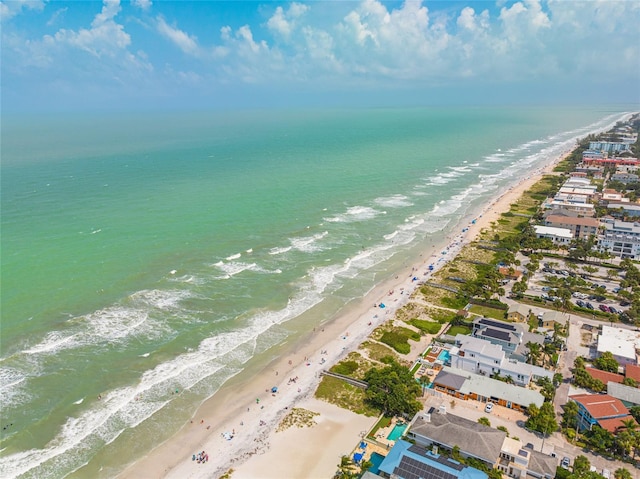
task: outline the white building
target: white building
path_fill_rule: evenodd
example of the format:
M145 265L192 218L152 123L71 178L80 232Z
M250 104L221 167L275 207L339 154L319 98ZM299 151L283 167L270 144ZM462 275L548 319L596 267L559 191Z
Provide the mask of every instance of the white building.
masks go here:
M601 334L598 337L597 353L600 355L605 352L611 352L615 360L622 366L629 364L637 365L637 355L636 351L640 348L640 333L635 331L603 325Z
M540 367L513 360L509 360L501 346L476 337L458 334L455 339L457 345L450 350L450 361L452 367L489 377L497 373L503 377L510 376L516 385L526 386L531 382L543 377L553 378L553 373Z
M558 244L569 244L573 238L571 230L563 228L551 227L547 226L535 225L534 227L535 233L537 238L546 238L550 239L553 243Z
M598 247L601 252L607 251L616 257L635 259L640 257L640 223L625 222L616 220L612 218L604 218L601 222L601 226L604 227L604 232L598 237Z

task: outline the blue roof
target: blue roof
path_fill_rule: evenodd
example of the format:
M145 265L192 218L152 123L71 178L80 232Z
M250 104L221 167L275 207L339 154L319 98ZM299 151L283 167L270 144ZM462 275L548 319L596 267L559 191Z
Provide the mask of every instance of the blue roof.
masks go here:
M390 475L395 474L404 479L411 479L414 474L405 477L404 471L406 470L403 463L412 462L414 471L417 463L426 469L435 469L442 472L442 476L452 477L458 479L486 479L489 477L484 472L440 455L434 454L419 446L415 446L410 443L403 440L398 440L394 446L389 452L379 467L379 471L382 471Z

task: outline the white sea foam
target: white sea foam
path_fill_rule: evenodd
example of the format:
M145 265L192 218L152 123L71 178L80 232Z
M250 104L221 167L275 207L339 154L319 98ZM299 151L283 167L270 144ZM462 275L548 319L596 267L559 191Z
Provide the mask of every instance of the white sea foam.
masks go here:
M347 208L346 212L333 217L324 218L325 221L333 223L347 223L368 220L385 213L370 207L362 206L355 206Z
M237 259L241 257L241 253L237 253L229 256L225 258L227 261L231 261Z
M50 331L41 342L29 348L22 351L23 353L31 355L32 354L53 353L58 351L75 347L81 345L80 341L81 339L79 333L56 331Z
M272 255L278 255L289 251L293 248L291 246L288 246L284 247L275 247L270 250L269 249L269 254Z
M135 293L130 296L130 299L137 303L141 303L159 309L174 309L179 307L181 301L192 296L192 293L186 290L143 290Z
M82 402L84 401L84 398L82 398L78 400L73 402L74 405L78 405L83 403Z
M249 254L253 252L253 249L251 248L249 249L248 250L247 248L246 253L250 253Z
M398 235L399 231L397 230L395 230L395 231L389 234L383 236L385 240L390 240L394 238Z
M291 247L299 251L308 253L320 251L324 249L321 245L318 244L318 241L324 238L329 234L327 230L309 237L292 238L288 238L291 243Z
M412 206L413 204L412 202L408 201L408 197L404 195L399 194L391 196L377 198L373 201L377 204L384 207L393 208L399 208L403 207Z

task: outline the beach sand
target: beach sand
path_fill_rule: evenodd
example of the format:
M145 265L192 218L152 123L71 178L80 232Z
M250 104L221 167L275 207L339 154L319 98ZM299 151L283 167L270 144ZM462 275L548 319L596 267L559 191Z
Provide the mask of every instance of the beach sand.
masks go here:
M564 157L563 155L510 188L485 206L483 210L462 222L445 244L434 245L422 254L418 262L374 288L362 300L347 308L331 321L318 328L289 354L282 355L250 379L223 388L199 408L191 423L187 424L175 435L125 470L119 478L216 478L233 468L232 478L254 478L287 477L324 478L331 477L335 471L342 455L349 454L357 445L362 433L374 425L377 418L360 416L314 399L313 395L320 381L320 372L329 368L359 346L377 326L394 317L394 312L408 301L418 282L425 280L459 252L463 245L475 239L482 229L487 228L545 173ZM321 414L314 419L318 424L312 427L275 432L279 422L294 407L302 407ZM208 463L198 464L191 456L205 450L209 458ZM428 264L435 264L434 272L428 272ZM373 306L380 303L387 305L384 309ZM277 393L270 393L273 386L279 388ZM228 439L224 437L225 432L234 437Z

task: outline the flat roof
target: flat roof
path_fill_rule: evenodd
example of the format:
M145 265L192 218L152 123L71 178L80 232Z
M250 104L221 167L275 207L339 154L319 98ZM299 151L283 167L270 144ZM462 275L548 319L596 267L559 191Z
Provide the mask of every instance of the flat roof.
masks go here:
M549 226L535 225L534 228L536 234L551 235L571 239L573 236L571 230L565 228L551 227Z
M597 349L598 353L609 352L616 356L628 359L635 362L636 358L636 349L640 349L640 333L630 330L603 325L602 332L599 336Z
M599 227L599 220L595 218L589 217L575 217L553 214L546 216L546 222L559 223L573 225Z

